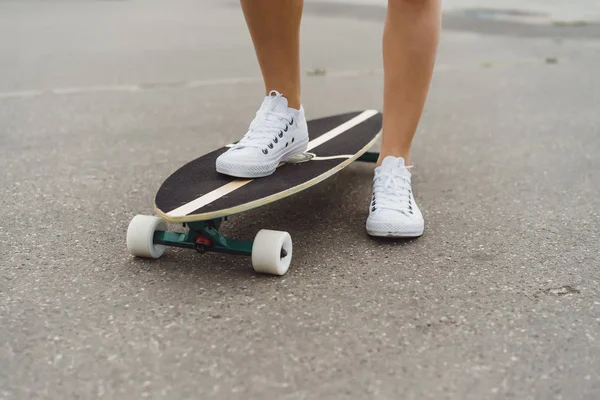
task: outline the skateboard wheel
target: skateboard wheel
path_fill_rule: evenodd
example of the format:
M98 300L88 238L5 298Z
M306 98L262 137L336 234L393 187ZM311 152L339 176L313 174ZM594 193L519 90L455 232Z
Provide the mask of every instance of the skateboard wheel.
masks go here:
M252 252L252 264L255 271L261 273L276 275L284 275L289 268L292 256L292 239L288 232L269 230L262 229L258 232L253 243Z
M166 224L164 220L158 217L142 215L136 215L130 222L127 232L127 247L131 254L138 257L155 258L161 257L165 250L165 245L155 245L153 242L154 233L158 230L166 230Z

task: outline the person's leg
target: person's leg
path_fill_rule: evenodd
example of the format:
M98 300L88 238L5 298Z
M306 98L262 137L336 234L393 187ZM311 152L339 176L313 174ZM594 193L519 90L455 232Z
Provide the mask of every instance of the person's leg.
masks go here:
M384 87L383 128L382 148L378 165L387 156L403 157L408 164L411 144L421 116L433 71L441 23L441 0L389 0L383 38Z
M303 0L241 0L241 4L264 80L266 95L256 115L243 138L234 146L217 158L216 167L218 172L232 176L243 178L256 178L270 175L275 171L278 164L299 153L306 151L309 139L305 115L300 99L300 73L299 50L300 25L303 8Z
M266 94L275 89L288 99L289 108L300 109L300 65L299 54L300 26L303 9L303 0L240 0L245 18L254 46L265 84Z
M440 0L389 0L383 38L384 85L383 133L382 146L374 177L373 190L366 227L368 234L375 236L406 237L418 237L424 233L424 220L413 195L411 183L411 174L407 169L411 144L421 116L432 76L441 25L441 7Z

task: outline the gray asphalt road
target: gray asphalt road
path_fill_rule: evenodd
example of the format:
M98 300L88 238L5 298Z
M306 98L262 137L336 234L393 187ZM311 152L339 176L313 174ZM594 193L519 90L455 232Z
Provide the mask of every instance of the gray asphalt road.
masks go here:
M0 19L0 273L0 399L130 398L311 399L596 399L600 397L600 255L600 80L600 41L589 34L562 36L561 31L516 38L510 27L489 36L469 26L444 31L432 92L414 144L414 190L426 219L426 234L418 240L399 242L370 239L364 230L372 178L371 165L353 165L324 183L295 196L230 219L223 231L232 236L251 239L259 228L288 230L295 241L293 266L285 277L256 276L248 259L169 249L160 261L134 260L125 248L125 232L132 215L151 212L152 197L163 179L185 162L241 136L262 96L259 72L240 11L224 2L142 1L0 2ZM310 118L356 109L381 107L380 12L362 13L342 5L309 5L303 27L304 103ZM323 77L309 74L315 67L327 70Z

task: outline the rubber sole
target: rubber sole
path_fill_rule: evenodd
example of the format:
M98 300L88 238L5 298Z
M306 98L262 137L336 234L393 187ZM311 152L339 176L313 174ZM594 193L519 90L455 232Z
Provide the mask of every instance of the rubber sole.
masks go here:
M380 237L403 238L415 238L419 237L423 235L424 231L416 232L383 232L373 231L367 230L367 233L371 236L376 237Z
M374 223L367 220L366 226L366 230L369 235L377 237L413 238L421 236L424 232L424 226L417 223L393 224L395 223Z
M293 148L291 145L289 150L276 160L271 161L267 164L236 164L229 162L220 162L217 159L216 168L217 172L234 177L250 179L264 177L271 175L275 172L279 164L299 154L301 154L307 151L309 141L307 137L304 141L299 141ZM261 170L263 166L265 169Z

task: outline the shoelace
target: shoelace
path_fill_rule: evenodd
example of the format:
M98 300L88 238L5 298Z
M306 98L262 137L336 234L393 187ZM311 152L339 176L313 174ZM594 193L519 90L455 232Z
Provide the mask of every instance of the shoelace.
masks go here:
M392 210L401 212L406 215L412 214L412 207L410 203L410 182L406 175L396 170L382 172L374 178L374 207Z
M273 148L272 142L277 144L279 139L283 136L283 132L288 131L288 124L292 125L293 121L288 114L276 112L266 109L262 109L257 112L256 117L251 123L248 131L235 147L254 147L263 149L268 148Z

